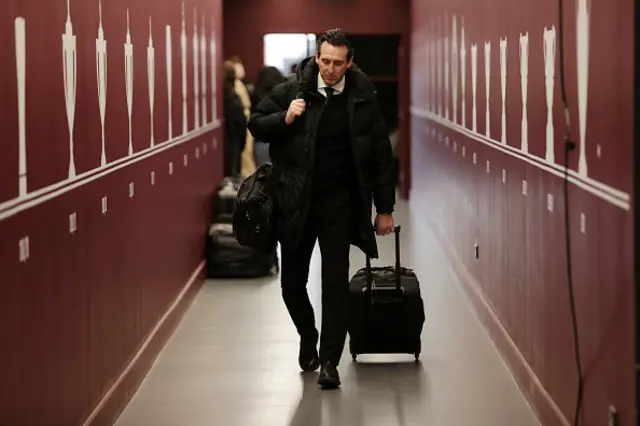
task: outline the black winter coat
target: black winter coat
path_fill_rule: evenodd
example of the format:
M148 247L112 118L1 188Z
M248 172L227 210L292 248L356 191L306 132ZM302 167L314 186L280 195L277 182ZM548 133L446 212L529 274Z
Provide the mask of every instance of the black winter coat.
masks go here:
M277 210L277 226L278 240L283 244L298 245L309 209L317 126L323 111L325 99L317 90L318 67L313 57L303 60L298 68L297 77L275 87L269 96L257 105L249 120L248 127L255 139L270 144L270 154L274 167L275 195ZM376 91L369 78L354 63L346 74L349 123L359 191L361 210L352 242L372 258L379 257L372 220L372 202L380 215L393 213L395 201L395 179L391 145L382 113L376 97ZM289 126L285 122L286 111L293 100L302 97L306 102L306 112Z

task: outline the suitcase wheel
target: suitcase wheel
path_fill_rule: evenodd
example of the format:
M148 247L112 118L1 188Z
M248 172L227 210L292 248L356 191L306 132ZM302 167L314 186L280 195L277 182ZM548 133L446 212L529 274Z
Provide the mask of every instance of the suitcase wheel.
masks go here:
M414 353L416 363L419 359L420 353L421 353L421 349L422 345L421 344L421 340L418 340L417 342L416 349L415 347L416 351Z

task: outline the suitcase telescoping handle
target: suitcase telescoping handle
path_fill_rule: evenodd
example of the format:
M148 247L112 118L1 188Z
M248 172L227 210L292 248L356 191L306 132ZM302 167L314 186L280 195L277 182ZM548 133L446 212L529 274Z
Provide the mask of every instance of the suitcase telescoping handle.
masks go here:
M395 252L395 269L396 285L396 289L399 293L401 290L401 278L402 272L401 268L400 251L400 235L401 225L395 225L394 228ZM367 285L367 291L371 292L373 279L371 267L371 261L368 255L366 257Z

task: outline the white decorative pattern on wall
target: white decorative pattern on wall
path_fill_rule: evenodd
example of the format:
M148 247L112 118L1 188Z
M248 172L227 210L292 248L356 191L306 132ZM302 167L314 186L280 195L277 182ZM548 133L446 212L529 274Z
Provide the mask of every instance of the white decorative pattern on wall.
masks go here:
M427 118L443 126L464 134L472 139L520 159L559 177L564 176L564 166L556 163L553 103L555 90L557 37L555 26L541 28L542 45L540 51L530 53L529 31L519 35L518 49L509 49L506 37L500 38L501 127L500 141L492 138L490 131L491 40L483 41L484 46L486 110L484 135L479 134L477 124L478 43L470 42L471 106L471 125L468 129L466 113L467 42L464 17L460 17L459 47L458 42L457 16L452 17L452 33L450 39L444 24L447 20L444 16L432 18L425 42L428 60L427 93L423 98L425 105L421 108L416 105L412 107L413 115ZM590 0L577 0L576 17L576 60L579 133L579 158L577 171L569 170L569 182L604 200L625 210L630 210L630 194L596 180L588 176L587 141L587 115L589 80L590 18ZM528 94L529 54L542 55L544 68L538 71L544 72L546 108L546 124L544 158L529 153L528 128ZM516 74L520 76L522 118L520 124L520 142L518 147L507 144L508 88L508 78ZM509 54L518 54L519 73L509 73L507 67ZM460 80L460 102L461 122L457 123L457 86L458 76ZM453 114L451 120L447 100L450 86ZM594 152L599 159L602 155L602 148L597 144ZM448 80L449 60L451 60L451 87ZM430 134L432 139L436 131L432 126Z
M215 34L215 16L212 17L208 40L205 15L201 16L202 26L198 32L198 18L195 9L193 28L194 68L195 128L190 132L187 127L187 82L186 27L183 4L181 44L182 86L183 102L182 106L184 131L179 137L174 137L171 105L173 100L172 47L172 33L170 24L165 26L165 33L167 85L168 139L159 143L155 140L154 121L154 112L156 108L156 60L152 17L148 19L149 38L146 53L146 73L149 93L150 137L148 148L136 150L133 144L134 126L138 125L133 119L134 97L134 52L132 38L133 30L128 9L126 10L127 24L123 47L125 61L123 71L126 105L109 105L110 108L127 108L128 128L128 156L116 160L107 158L108 136L105 132L107 117L108 84L107 77L108 64L107 43L103 26L103 1L97 1L98 19L95 42L95 63L97 99L100 124L100 166L96 169L86 171L78 175L76 171L75 144L74 135L76 116L77 98L78 64L77 36L74 32L70 0L66 0L67 12L61 39L63 90L68 133L69 162L67 179L30 192L27 177L27 128L30 124L26 115L26 98L28 58L26 45L28 37L25 17L15 17L14 26L17 93L18 167L18 197L0 203L0 221L58 196L114 171L128 166L214 129L220 125L217 109L217 75L216 68L217 58ZM211 114L207 109L207 92L210 88L211 94ZM207 73L211 67L211 79L207 85ZM90 139L82 143L93 143Z
M70 0L67 0L67 18L65 26L65 32L62 36L63 66L64 92L69 134L69 157L70 155L68 176L71 180L76 174L74 154L74 141L73 137L74 133L76 98L77 66L76 37L73 33L73 29L70 12Z

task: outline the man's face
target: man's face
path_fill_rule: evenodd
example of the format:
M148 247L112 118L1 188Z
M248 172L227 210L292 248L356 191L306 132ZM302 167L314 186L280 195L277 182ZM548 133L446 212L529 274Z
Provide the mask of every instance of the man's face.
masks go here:
M349 67L351 66L353 58L347 61L348 50L346 46L334 46L326 42L321 45L320 50L316 55L316 63L318 64L320 74L323 80L327 85L332 86L338 83L342 78Z

